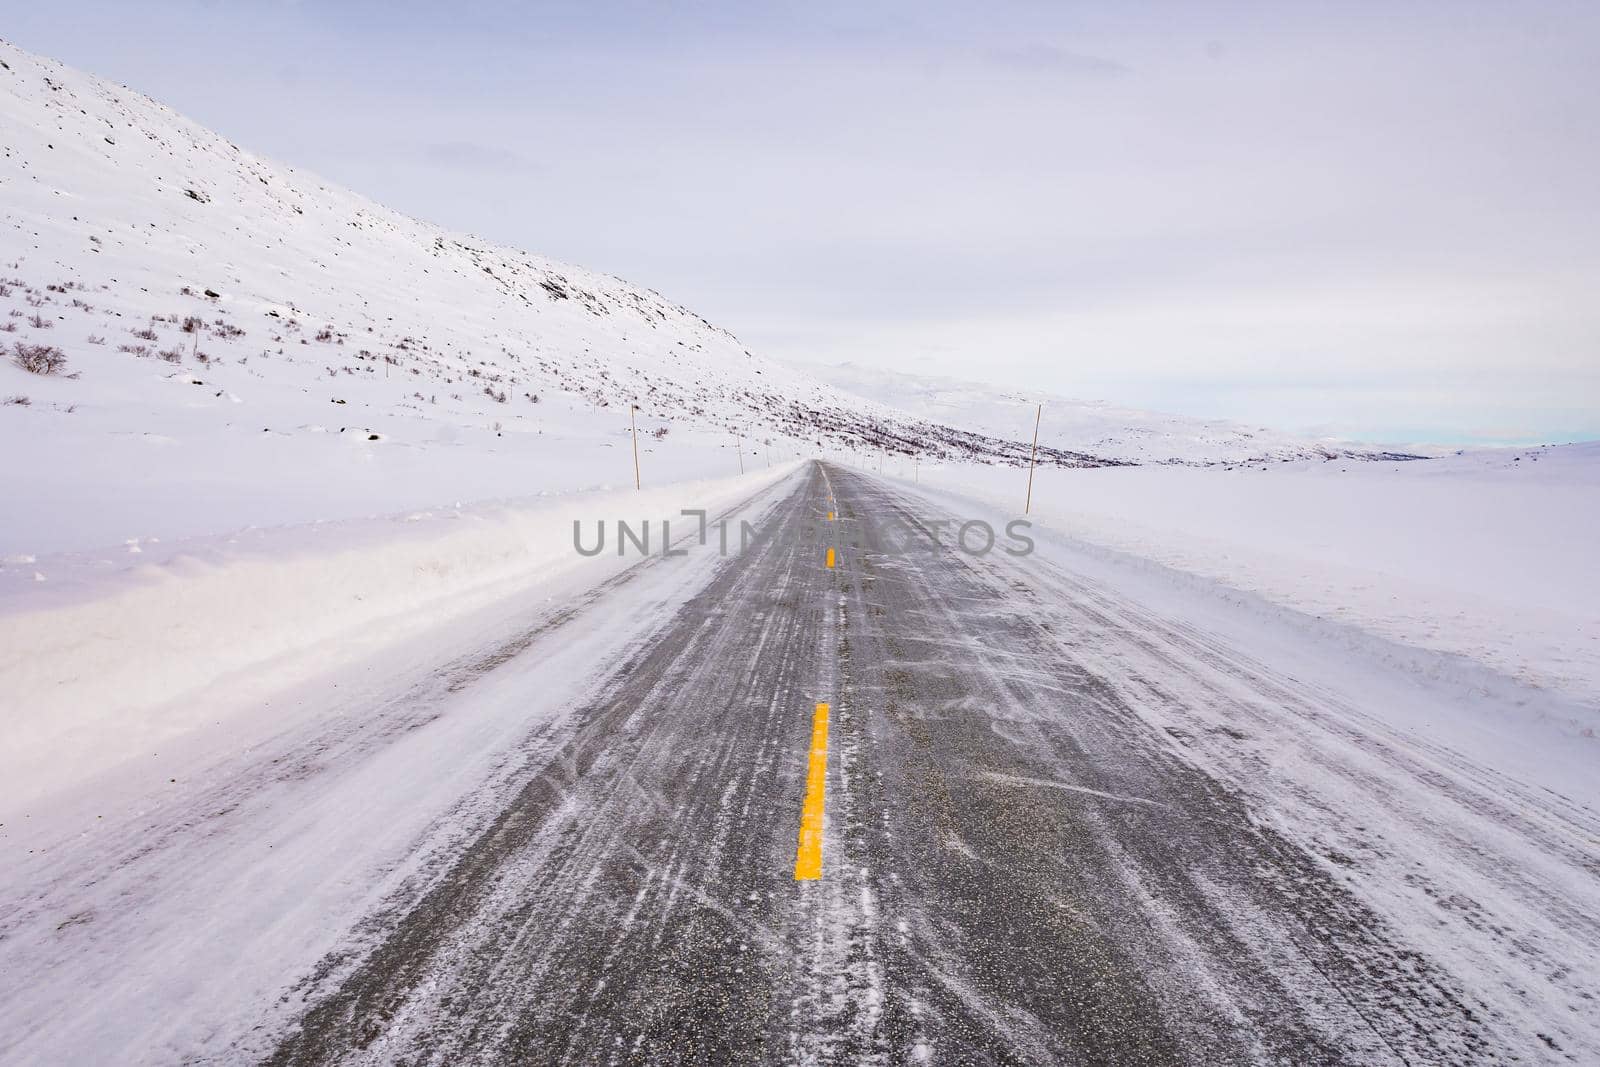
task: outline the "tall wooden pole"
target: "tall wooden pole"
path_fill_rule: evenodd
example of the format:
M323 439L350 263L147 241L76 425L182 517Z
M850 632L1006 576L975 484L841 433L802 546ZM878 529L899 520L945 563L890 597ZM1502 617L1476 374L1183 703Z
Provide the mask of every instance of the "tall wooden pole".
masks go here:
M1025 503L1025 514L1028 514L1031 508L1031 488L1037 447L1037 443L1040 421L1042 417L1042 403L1040 403L1036 412L1036 423L1032 446L1030 452L1030 459L1027 492Z
M633 450L636 478L636 490L642 489L640 473L635 413L637 409L637 405L630 404L630 426L632 433Z
M736 445L736 453L738 457L739 469L739 473L743 475L742 456L742 444L737 434L733 434Z

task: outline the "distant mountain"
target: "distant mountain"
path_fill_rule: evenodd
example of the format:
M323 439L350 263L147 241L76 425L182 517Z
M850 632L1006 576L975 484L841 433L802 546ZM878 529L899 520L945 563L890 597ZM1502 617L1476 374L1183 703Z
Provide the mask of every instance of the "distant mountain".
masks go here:
M1024 393L948 378L915 375L854 364L806 367L810 373L837 387L933 423L959 426L994 439L1032 440L1037 404L1044 403L1039 432L1041 454L1086 456L1117 463L1207 464L1337 457L1382 459L1413 458L1408 455L1357 448L1335 442L1320 442L1227 421L1154 413L1097 402L1069 399L1042 393Z

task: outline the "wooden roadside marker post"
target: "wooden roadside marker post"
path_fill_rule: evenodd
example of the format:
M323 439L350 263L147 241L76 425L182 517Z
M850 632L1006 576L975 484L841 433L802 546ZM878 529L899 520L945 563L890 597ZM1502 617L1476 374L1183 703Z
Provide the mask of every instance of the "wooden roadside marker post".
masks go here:
M736 447L736 454L738 457L739 469L739 473L743 475L742 456L742 444L737 434L731 434L734 438Z
M1030 459L1027 490L1027 495L1025 501L1025 515L1029 513L1031 506L1031 488L1037 447L1037 443L1040 421L1042 417L1042 403L1040 403L1036 412L1036 423L1032 447L1030 453Z
M630 404L630 426L632 434L633 454L636 478L636 491L642 489L637 441L636 419L635 414L638 409L636 404Z

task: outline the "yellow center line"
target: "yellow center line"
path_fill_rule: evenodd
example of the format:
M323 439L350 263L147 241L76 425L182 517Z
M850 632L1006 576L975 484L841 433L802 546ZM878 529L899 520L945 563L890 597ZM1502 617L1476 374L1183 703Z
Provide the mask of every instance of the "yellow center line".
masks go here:
M826 560L826 567L830 569L835 568L836 558L835 549L831 546L827 549Z
M816 703L809 756L806 793L803 804L794 874L795 880L817 880L821 878L825 787L829 709L829 703Z

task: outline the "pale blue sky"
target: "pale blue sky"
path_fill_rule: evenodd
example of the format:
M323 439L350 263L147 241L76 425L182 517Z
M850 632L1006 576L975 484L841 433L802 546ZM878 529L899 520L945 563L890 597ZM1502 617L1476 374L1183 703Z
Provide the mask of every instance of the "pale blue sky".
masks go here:
M412 3L370 0L54 1L9 10L2 32L17 44L137 87L257 151L316 172L411 214L641 282L693 307L768 355L797 361L856 361L1369 440L1535 441L1600 436L1600 4L1063 4Z

